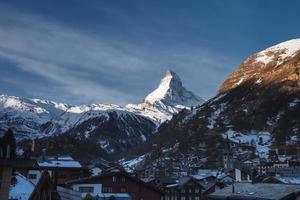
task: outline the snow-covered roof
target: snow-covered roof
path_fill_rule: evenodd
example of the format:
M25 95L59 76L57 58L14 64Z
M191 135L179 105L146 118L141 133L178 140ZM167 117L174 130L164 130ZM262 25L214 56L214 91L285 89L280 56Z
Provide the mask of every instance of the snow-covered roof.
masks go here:
M300 184L300 177L288 177L274 176L276 177L272 177L274 178L281 182L285 184Z
M239 182L234 184L235 191L233 194L232 190L232 186L229 186L208 195L209 198L216 199L263 199L276 200L283 199L288 196L292 194L294 194L300 192L300 186L298 185L279 184L259 183L255 183L257 184L243 182Z
M45 161L39 161L38 164L41 167L45 167L45 168L49 167L50 168L54 167L65 168L80 168L82 167L80 163L79 162L74 160L72 157L68 156L62 156L64 157L53 158L49 158Z
M35 187L33 183L32 183L23 176L21 174L17 173L15 177L16 179L16 183L12 185L11 185L9 193L9 198L12 199L24 200L28 200Z

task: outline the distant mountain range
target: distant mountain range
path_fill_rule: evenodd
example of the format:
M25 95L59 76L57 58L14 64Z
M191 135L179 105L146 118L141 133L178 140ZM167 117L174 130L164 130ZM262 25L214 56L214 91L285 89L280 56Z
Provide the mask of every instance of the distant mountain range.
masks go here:
M143 157L144 165L170 165L169 161L188 166L195 166L218 167L222 166L222 156L228 140L236 144L245 144L254 147L255 151L254 155L244 150L239 153L241 161L257 158L264 160L270 160L269 150L296 144L300 145L300 39L294 39L279 44L257 53L251 56L241 63L240 67L228 77L220 87L216 96L197 107L191 110L185 110L176 115L169 121L161 125L157 134L151 138L143 148L136 149L134 152L148 155ZM283 161L289 157L277 158Z
M168 70L159 85L157 89L150 94L139 105L130 104L124 107L112 104L96 104L75 106L46 100L21 98L12 96L0 95L0 132L5 132L9 127L13 130L17 137L17 141L23 141L35 139L39 141L39 149L47 147L49 152L62 153L69 153L76 154L77 157L85 157L76 152L75 148L84 143L93 151L92 157L96 157L95 152L102 154L111 155L126 151L127 149L144 142L155 133L160 124L167 120L184 108L188 109L192 106L196 106L203 103L204 100L184 88L178 75L172 71Z

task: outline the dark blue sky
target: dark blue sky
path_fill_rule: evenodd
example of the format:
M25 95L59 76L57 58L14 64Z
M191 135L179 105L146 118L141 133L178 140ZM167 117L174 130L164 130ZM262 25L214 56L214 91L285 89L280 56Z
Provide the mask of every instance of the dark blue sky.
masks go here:
M136 103L157 86L166 69L171 68L181 77L185 86L199 95L207 99L215 95L219 85L248 56L271 45L287 40L300 37L300 1L294 0L254 0L250 1L238 0L187 0L97 0L93 1L71 0L35 0L18 1L10 0L1 0L0 8L0 93L25 97L50 99L62 102L78 104L85 103L117 103L121 104Z

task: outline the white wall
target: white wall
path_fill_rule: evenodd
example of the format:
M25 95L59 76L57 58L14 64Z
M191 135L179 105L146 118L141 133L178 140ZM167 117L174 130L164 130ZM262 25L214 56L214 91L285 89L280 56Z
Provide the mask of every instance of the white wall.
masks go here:
M79 187L92 187L94 188L94 192L90 194L93 196L97 196L95 195L102 193L102 184L75 184L73 185L72 186L73 190L78 191L79 191ZM83 198L85 197L87 193L81 193Z
M241 172L239 169L235 169L235 179L237 182L241 182L242 181Z

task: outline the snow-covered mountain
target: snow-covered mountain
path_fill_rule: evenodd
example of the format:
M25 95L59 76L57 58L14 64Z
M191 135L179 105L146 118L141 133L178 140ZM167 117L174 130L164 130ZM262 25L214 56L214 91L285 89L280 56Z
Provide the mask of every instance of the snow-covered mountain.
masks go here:
M172 115L184 108L188 108L197 104L202 103L201 99L185 89L182 85L180 79L174 72L168 71L158 88L146 98L144 102L138 105L131 104L125 107L120 106L113 104L96 104L75 106L46 100L21 98L12 96L0 95L0 133L10 128L15 132L18 140L39 138L44 145L49 145L50 140L55 141L56 147L60 145L60 140L64 141L63 145L68 145L69 140L76 140L75 142L78 146L80 141L87 141L90 146L94 146L108 154L112 154L124 151L128 148L143 142L153 135L161 123L167 119L171 119ZM73 144L75 149L77 147Z
M240 67L228 77L220 87L216 96L190 111L181 112L175 117L167 123L161 125L157 134L149 142L149 147L156 143L154 152L149 157L148 163L151 165L161 163L166 160L177 162L181 161L189 166L194 165L204 165L207 167L218 167L222 166L222 158L223 152L227 147L226 143L229 139L237 147L234 155L242 162L246 160L257 159L266 160L273 159L278 159L282 161L289 157L281 152L288 152L296 154L297 150L296 148L300 143L300 39L294 39L279 44L257 53L251 56L241 63ZM145 150L141 155L148 153ZM254 152L248 150L254 148ZM286 146L289 151L285 151ZM296 155L288 155L292 157Z
M133 111L141 114L161 123L172 118L173 115L177 113L183 109L189 109L192 107L202 104L205 101L190 91L189 91L184 87L180 78L176 73L168 69L165 75L160 82L159 86L144 99L140 104L136 105L130 104L126 107Z

